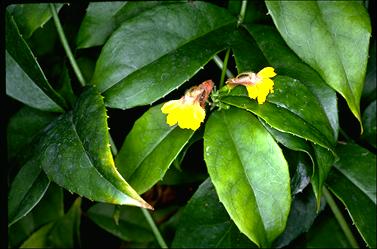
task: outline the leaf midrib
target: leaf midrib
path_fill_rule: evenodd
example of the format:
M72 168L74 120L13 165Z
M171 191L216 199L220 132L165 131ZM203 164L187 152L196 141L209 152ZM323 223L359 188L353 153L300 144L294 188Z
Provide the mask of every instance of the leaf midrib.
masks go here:
M238 148L232 135L228 125L225 125L226 128L226 130L228 134L231 139L231 144L234 149L235 149L235 153L237 154L238 161L241 163L244 176L247 180L252 191L251 191L256 203L258 204L258 202L254 192L253 185L250 180L248 175L245 170L245 167L242 166L245 165L238 151ZM268 240L265 226L263 218L262 218L260 209L259 205L256 205L258 210L258 215L261 221L263 227L264 239L266 241ZM223 113L222 112L223 119L225 124L226 124L228 123L226 119L227 119L225 114ZM261 243L261 241L258 242Z

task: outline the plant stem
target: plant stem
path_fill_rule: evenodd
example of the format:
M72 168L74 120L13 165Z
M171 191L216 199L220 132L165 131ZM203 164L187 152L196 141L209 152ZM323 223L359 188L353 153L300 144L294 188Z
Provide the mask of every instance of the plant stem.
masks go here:
M164 240L155 223L152 217L149 212L145 209L143 208L139 208L142 210L143 214L145 217L150 226L155 237L157 241L161 248L168 248L165 241ZM110 134L111 133L109 133L111 148L111 149L113 156L116 156L118 151L114 142Z
M64 49L66 53L72 67L82 87L86 85L85 80L78 66L70 48L58 16L56 10L55 5L50 3L50 8L55 25L60 39Z
M238 27L243 22L245 15L247 4L247 0L243 0L242 3L240 12L237 24Z
M359 248L359 247L350 229L341 212L335 202L329 191L325 188L327 187L323 187L323 193L325 198L331 209L334 214L334 215L342 229L351 246L354 248Z
M165 242L160 233L155 223L148 210L141 208L143 209L141 209L144 215L150 226L151 227L156 239L159 244L161 248L168 248L168 247Z
M228 58L229 60L230 49L228 48L226 52L222 69L222 72L220 81L219 90L224 85L224 81L226 72L228 70L227 68Z
M223 62L216 54L213 59L217 65L222 71L224 67L223 66ZM226 69L226 74L228 78L230 78L234 77L234 76L230 70Z

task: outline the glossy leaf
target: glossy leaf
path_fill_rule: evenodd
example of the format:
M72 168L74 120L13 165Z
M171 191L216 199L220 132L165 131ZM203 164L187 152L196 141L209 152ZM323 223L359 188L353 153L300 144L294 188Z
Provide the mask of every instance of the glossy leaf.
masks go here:
M43 3L36 4L16 4L8 6L7 9L14 18L19 28L20 32L23 36L23 37L28 38L32 35L34 31L40 27L43 28L44 25L52 16L49 4ZM63 6L63 4L56 4L57 13Z
M371 34L371 28L368 15L363 5L356 1L338 1L334 2L312 1L291 2L283 1L266 1L267 8L274 22L282 36L287 43L298 56L316 70L327 83L345 98L351 111L360 122L361 126L360 103L360 99L363 88L368 56L369 41Z
M86 11L85 17L82 22L78 33L76 42L77 48L85 48L102 45L116 28L115 20L114 15L128 2L90 2Z
M267 101L263 104L258 104L255 100L251 100L247 95L245 87L240 86L236 88L227 96L222 97L221 101L227 104L248 110L257 115L274 128L280 131L292 134L311 141L329 149L333 148L333 133L331 127L323 110L314 95L302 84L297 80L284 76L276 76L274 79L274 93L267 96Z
M289 165L291 178L291 189L292 195L295 195L303 192L303 191L307 186L310 183L310 179L312 175L313 169L312 171L313 165L313 164L304 153L300 152L292 151L285 151L284 155Z
M21 36L13 19L7 11L6 14L6 31L5 37L6 43L6 50L5 54L6 64L6 94L34 108L46 111L58 112L62 112L66 105L64 100L49 84L39 65L30 49L23 38Z
M374 100L365 110L362 117L362 121L364 126L364 132L362 136L362 138L366 140L370 144L376 148L377 147L377 143L376 122L376 100Z
M193 134L192 129L182 129L177 126L169 126L166 122L166 115L162 113L161 108L162 104L151 108L140 118L135 122L134 126L126 138L122 147L117 156L116 161L119 171L135 190L140 194L151 188L157 182L162 179L170 165L180 152Z
M98 203L91 207L88 211L88 215L91 220L99 226L110 233L119 238L126 241L134 241L139 242L148 241L152 241L154 237L149 225L146 220L140 209L135 207L123 206L119 207L120 211L119 222L117 225L113 217L116 207L116 206L108 204Z
M172 244L172 248L245 248L256 247L245 235L241 234L227 213L224 207L219 201L214 187L209 178L201 184L189 202L180 216L179 222L177 225L177 230Z
M33 209L30 213L8 228L8 241L12 249L20 246L21 242L28 238L31 234L43 225L56 220L60 217L64 215L64 210L63 193L62 188L58 187L55 183L50 183L49 187L45 194L41 200Z
M214 5L203 2L195 2L191 3L180 3L157 6L125 22L113 34L105 45L98 60L92 81L105 94L107 106L118 108L128 108L152 103L181 85L190 78L200 69L217 53L225 48L229 34L234 30L235 19L224 10Z
M274 242L273 247L276 248L280 248L288 245L296 238L301 234L309 231L312 225L318 214L316 200L315 196L311 190L307 189L308 191L295 195L292 202L292 205L288 219L286 229L282 235ZM325 201L321 201L321 211L325 206Z
M320 203L320 199L322 195L322 190L326 179L330 171L335 160L335 158L332 152L324 148L317 145L313 145L314 157L316 162L316 166L313 170L313 174L311 180L312 187L317 200L317 207L319 208Z
M49 186L50 182L36 160L31 160L23 166L17 175L12 183L8 197L8 226L10 226L23 217L29 213L38 203L41 199L45 193Z
M335 164L334 168L330 173L327 181L326 182L329 188L344 204L353 221L361 235L369 247L374 248L376 247L376 219L372 218L376 216L376 155L371 153L367 150L355 144L346 144L344 145L339 145L336 151L340 158Z
M228 111L218 111L212 114L207 122L204 139L204 156L211 179L215 187L220 200L224 205L228 213L241 232L245 234L256 244L263 247L269 247L274 239L283 232L288 216L291 200L288 166L280 149L271 136L253 115L243 110L231 107Z
M317 72L307 65L299 58L294 53L286 44L279 34L277 30L270 26L250 24L246 24L245 26L255 40L259 48L271 66L275 68L279 75L285 75L297 79L309 89L316 97L328 120L333 130L334 137L333 141L337 140L339 127L337 103L337 99L335 91L326 84ZM247 55L251 58L248 60L253 60L256 55L252 50Z
M29 150L30 150L31 143L34 137L36 137L50 122L58 116L53 113L45 112L25 106L23 107L15 114L10 118L7 128L7 140L8 158L23 157L23 154Z
M51 180L62 186L70 191L86 197L92 200L120 204L133 205L150 208L149 204L143 201L122 177L116 169L109 147L109 139L106 114L106 110L102 98L94 87L88 87L81 95L78 99L73 110L62 115L48 126L40 140L38 149L39 153L36 153L36 159L38 163L43 169Z
M78 226L80 219L81 209L80 211L81 200L79 197L73 204L69 211L63 216L59 219L53 222L51 222L43 226L31 235L19 248L46 248L50 247L59 248L73 248L75 244L75 238L78 232Z

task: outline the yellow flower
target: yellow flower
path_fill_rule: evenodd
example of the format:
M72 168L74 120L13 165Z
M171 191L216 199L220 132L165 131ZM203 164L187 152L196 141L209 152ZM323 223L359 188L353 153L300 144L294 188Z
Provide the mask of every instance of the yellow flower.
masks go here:
M205 103L213 87L213 83L210 79L197 86L190 88L181 99L177 100L172 100L167 102L163 105L161 109L162 113L167 114L167 119L166 121L168 125L172 126L176 124L183 129L188 129L197 130L205 118Z
M260 71L256 74L252 72L244 73L240 74L235 78L227 80L227 83L231 88L237 85L245 85L248 92L249 97L253 99L257 99L259 105L265 102L266 98L269 93L273 93L273 87L274 83L271 78L275 76L274 68L270 67L265 67Z

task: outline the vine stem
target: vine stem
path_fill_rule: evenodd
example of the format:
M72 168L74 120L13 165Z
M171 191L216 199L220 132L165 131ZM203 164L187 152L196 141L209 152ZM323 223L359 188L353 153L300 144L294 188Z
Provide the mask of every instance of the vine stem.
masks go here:
M66 38L63 30L58 16L54 4L49 4L56 28L63 46L75 73L80 83L84 87L86 84L84 78L72 53ZM143 208L140 208L151 228L157 241L161 248L168 248L152 217L148 211ZM116 156L118 151L114 142L109 132L109 136L112 154Z
M225 75L227 70L228 70L227 68L228 58L229 60L230 49L228 48L226 52L223 65L222 70L220 82L219 88L223 88L222 87L224 84Z
M242 3L239 16L237 24L238 27L243 22L245 15L247 4L247 0L243 0Z
M218 67L222 70L224 69L224 64L222 60L220 59L218 55L215 55L213 58L213 59ZM230 70L228 69L226 69L226 74L228 78L233 78L234 76Z
M77 78L81 85L81 86L85 86L86 84L85 80L79 68L71 50L65 35L61 24L54 4L50 3L49 5L56 28L61 42L68 58Z
M351 231L341 212L338 207L330 193L325 186L324 188L323 186L323 193L325 198L331 209L334 214L334 215L342 229L351 246L354 248L359 248L358 244Z

